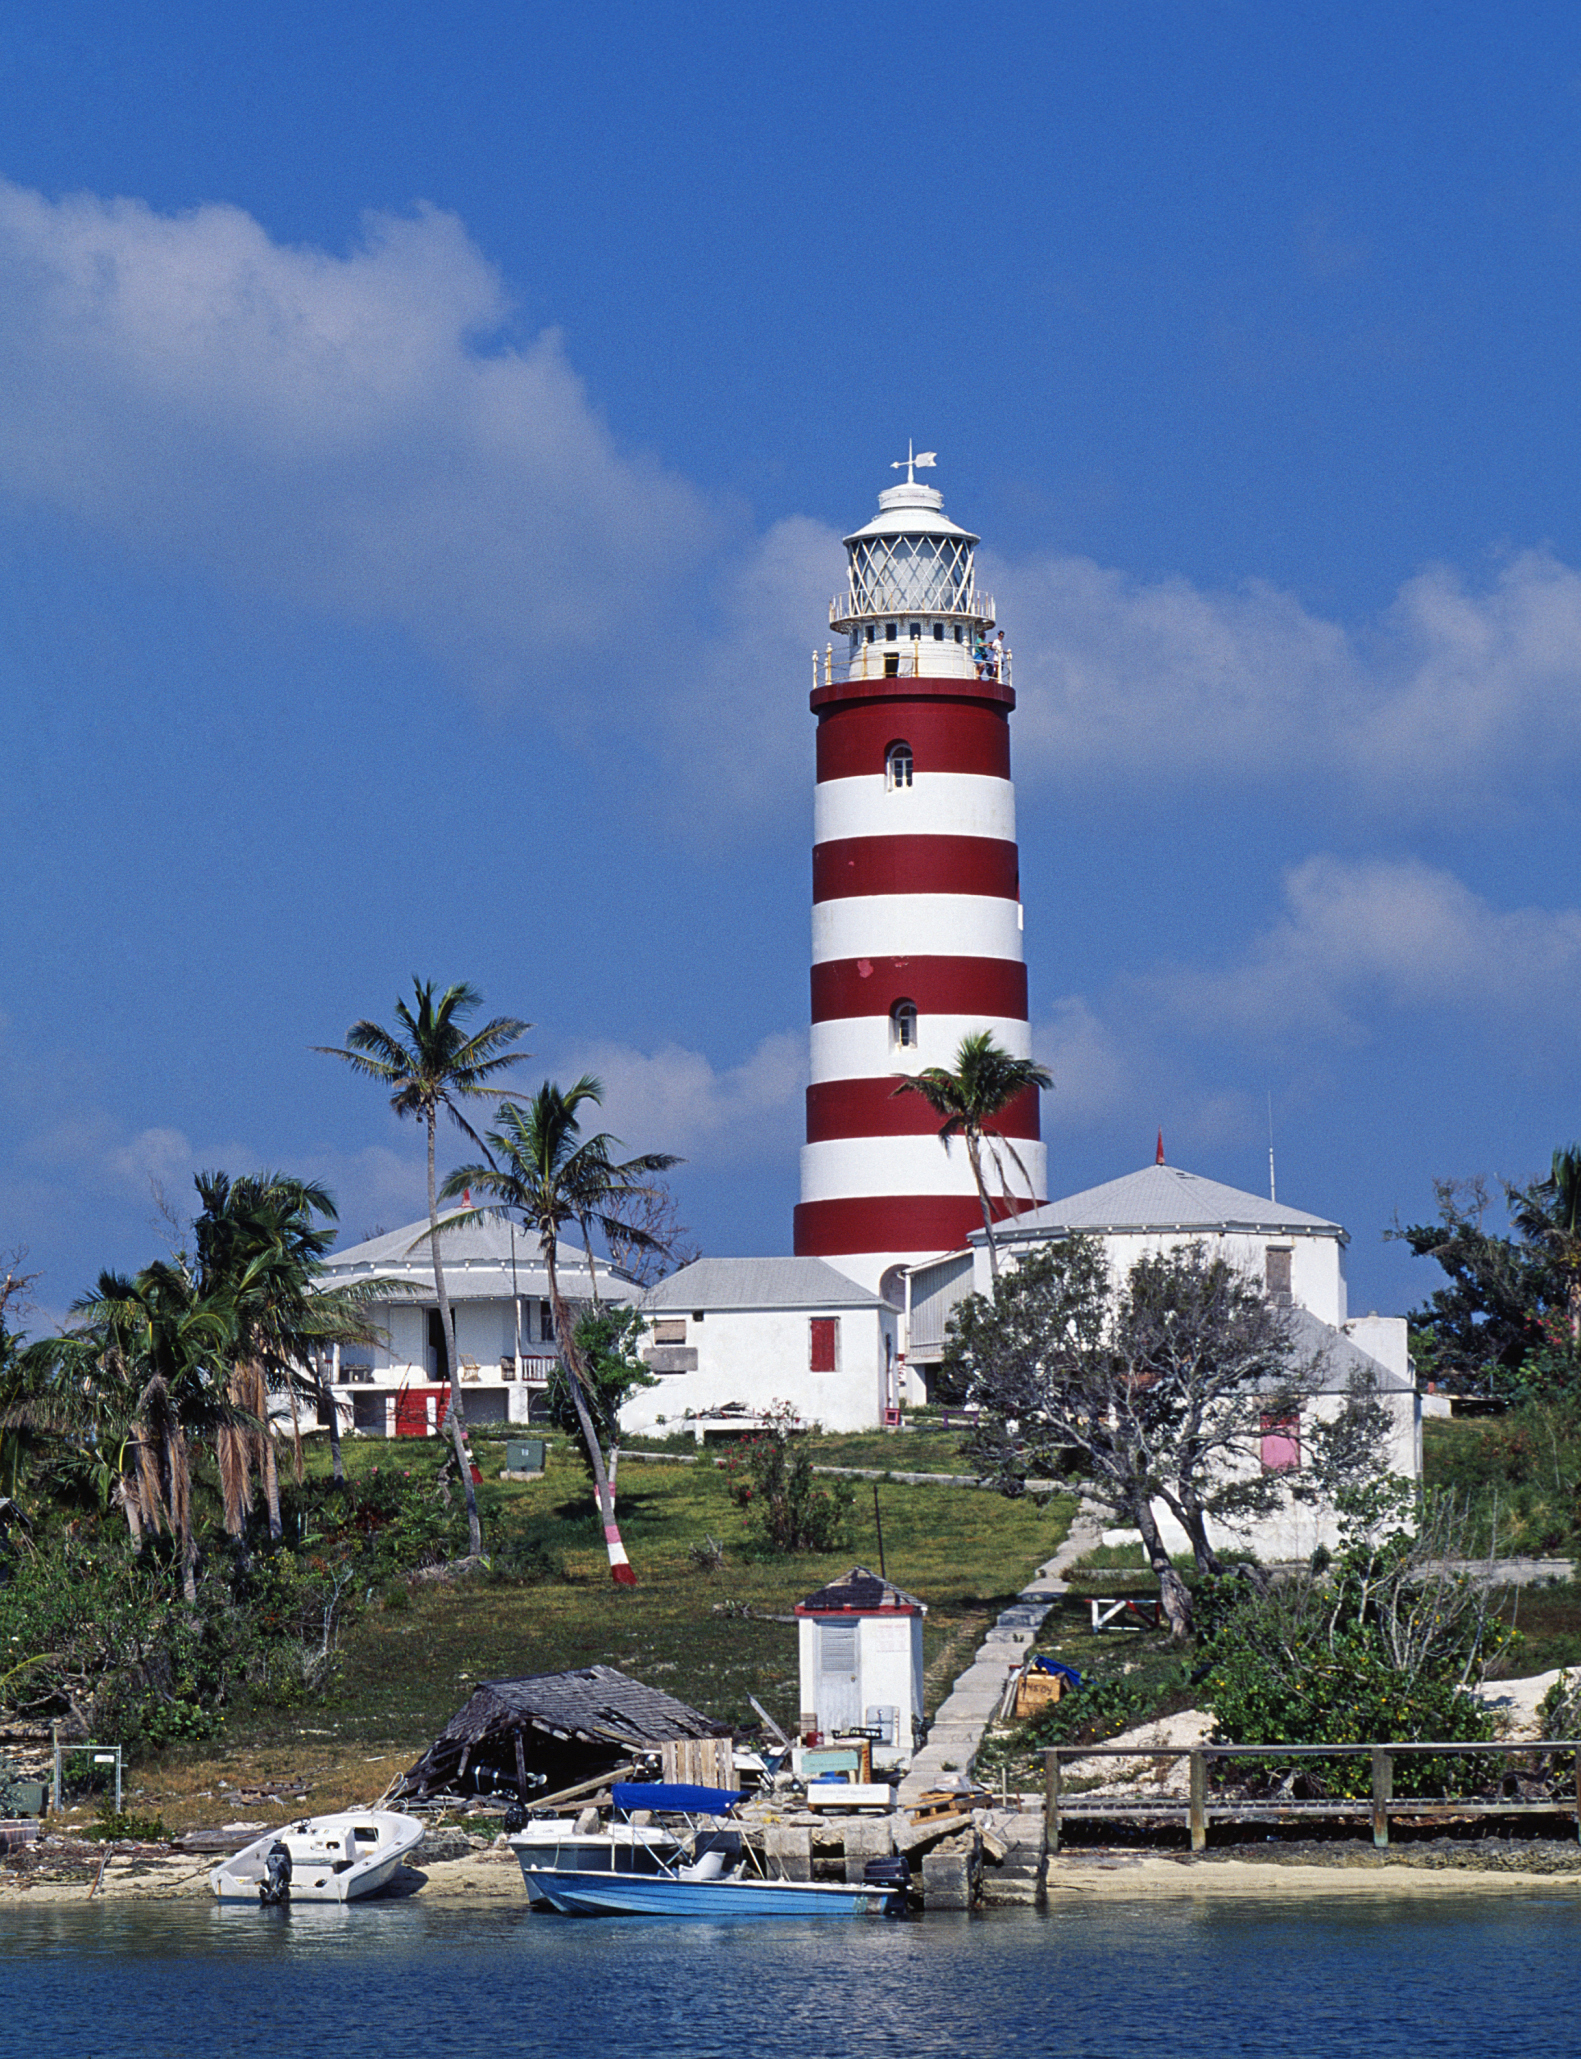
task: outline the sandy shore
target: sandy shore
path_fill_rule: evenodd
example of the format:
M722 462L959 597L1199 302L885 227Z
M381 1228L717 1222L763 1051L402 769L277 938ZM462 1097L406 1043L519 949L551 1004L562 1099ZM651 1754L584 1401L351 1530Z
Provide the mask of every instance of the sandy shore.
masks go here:
M1383 1897L1581 1892L1581 1848L1572 1871L1555 1872L1555 1852L1544 1848L1545 1870L1517 1871L1519 1853L1505 1853L1497 1865L1412 1865L1403 1853L1375 1856L1369 1850L1346 1847L1326 1864L1246 1858L1231 1854L1192 1857L1172 1854L1078 1853L1054 1855L1048 1867L1048 1905L1052 1914L1075 1898L1200 1897L1264 1900L1293 1896ZM119 1903L208 1897L211 1860L141 1848L111 1850L100 1873L101 1854L75 1846L36 1851L26 1872L0 1867L0 1908L28 1904ZM512 1852L490 1848L467 1856L403 1869L381 1901L417 1899L430 1903L496 1903L526 1908L520 1872Z

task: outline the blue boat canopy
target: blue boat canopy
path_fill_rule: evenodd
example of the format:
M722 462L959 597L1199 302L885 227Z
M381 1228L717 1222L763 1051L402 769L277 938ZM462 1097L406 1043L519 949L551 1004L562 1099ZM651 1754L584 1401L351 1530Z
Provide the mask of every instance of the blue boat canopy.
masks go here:
M628 1813L640 1809L662 1812L696 1814L726 1814L745 1796L745 1790L725 1790L697 1785L655 1782L647 1783L619 1782L612 1787L612 1799L615 1807Z

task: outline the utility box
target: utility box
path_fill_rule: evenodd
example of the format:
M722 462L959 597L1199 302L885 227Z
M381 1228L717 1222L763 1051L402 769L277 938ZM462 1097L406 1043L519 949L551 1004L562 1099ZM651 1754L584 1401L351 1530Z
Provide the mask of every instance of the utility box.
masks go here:
M506 1458L505 1471L507 1475L528 1475L541 1474L545 1471L546 1442L543 1438L508 1438L506 1445Z
M847 1576L813 1593L797 1605L803 1742L811 1732L827 1748L842 1736L863 1736L870 1744L872 1767L887 1770L908 1766L923 1710L923 1603L867 1569L855 1566Z

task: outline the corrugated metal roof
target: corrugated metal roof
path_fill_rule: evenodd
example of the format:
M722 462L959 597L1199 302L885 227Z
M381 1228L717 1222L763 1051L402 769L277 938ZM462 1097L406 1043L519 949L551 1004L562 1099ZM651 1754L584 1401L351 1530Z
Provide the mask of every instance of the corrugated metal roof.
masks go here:
M810 1594L797 1604L796 1613L817 1614L843 1612L869 1613L911 1611L926 1613L926 1604L863 1566L854 1566L848 1574Z
M1007 1243L1059 1229L1089 1232L1154 1231L1247 1231L1262 1234L1324 1234L1346 1239L1346 1231L1337 1223L1171 1166L1151 1164L1136 1172L1022 1214L995 1227L996 1242ZM973 1231L970 1242L981 1245L985 1232Z
M512 1273L512 1228L508 1218L486 1217L459 1227L441 1217L440 1244L448 1294L455 1300L508 1298L514 1293L542 1298L548 1294L548 1277L536 1236L516 1225ZM431 1296L434 1291L426 1218L330 1254L321 1277L331 1286L373 1276L400 1280ZM587 1256L582 1246L561 1240L557 1246L557 1269L563 1294L572 1301L589 1298ZM596 1261L600 1295L621 1304L635 1299L635 1283L605 1260Z
M644 1298L643 1305L651 1309L673 1308L722 1310L779 1308L818 1310L843 1307L877 1307L890 1305L827 1262L813 1257L766 1257L762 1258L701 1258L654 1285Z

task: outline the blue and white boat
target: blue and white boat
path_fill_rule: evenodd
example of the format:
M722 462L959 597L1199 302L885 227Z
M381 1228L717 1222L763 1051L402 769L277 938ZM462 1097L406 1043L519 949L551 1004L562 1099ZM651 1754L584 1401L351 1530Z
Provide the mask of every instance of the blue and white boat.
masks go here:
M576 1863L588 1855L587 1840L566 1839L554 1854L560 1863L544 1864L549 1854L540 1842L530 1853L517 1849L530 1896L567 1915L639 1915L707 1919L844 1918L905 1913L906 1893L903 1885L822 1883L775 1880L745 1871L749 1856L739 1836L716 1830L694 1833L689 1861L676 1841L659 1832L651 1843L633 1844L612 1839L591 1865ZM617 1783L612 1796L616 1809L698 1818L726 1818L743 1797L737 1792L661 1783ZM663 1835L672 1849L665 1853L657 1839Z

